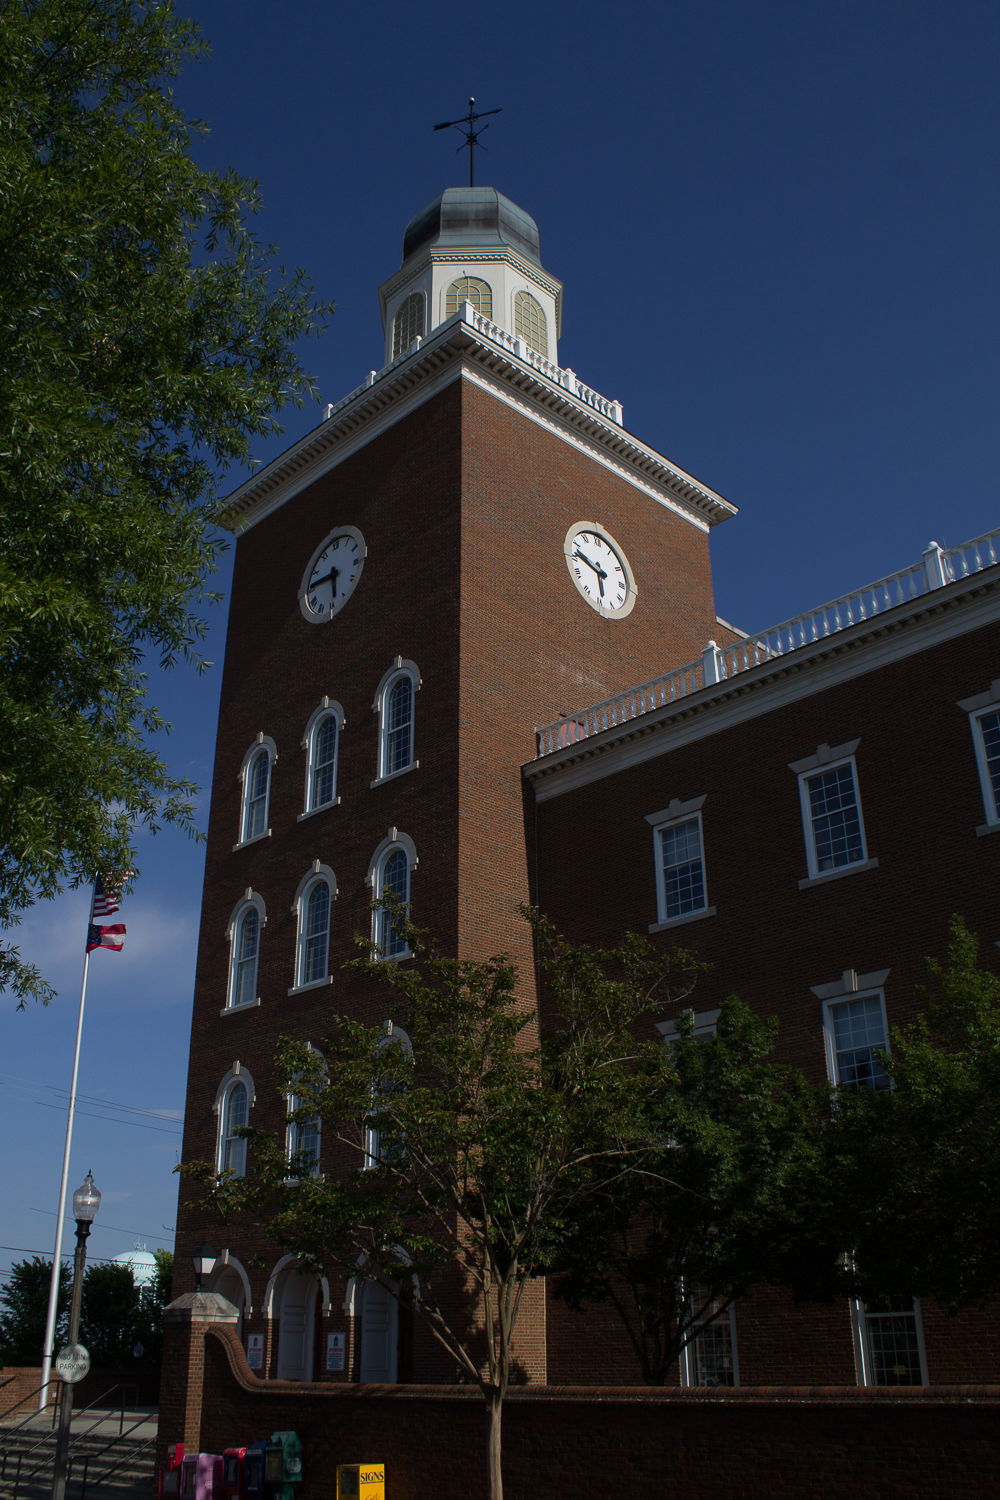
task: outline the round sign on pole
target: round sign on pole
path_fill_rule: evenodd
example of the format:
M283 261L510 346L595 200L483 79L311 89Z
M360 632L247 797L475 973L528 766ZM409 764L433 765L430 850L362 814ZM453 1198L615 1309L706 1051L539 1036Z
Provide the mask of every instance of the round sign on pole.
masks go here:
M90 1370L90 1353L81 1343L63 1347L55 1361L55 1368L60 1377L68 1383L73 1384L84 1378Z

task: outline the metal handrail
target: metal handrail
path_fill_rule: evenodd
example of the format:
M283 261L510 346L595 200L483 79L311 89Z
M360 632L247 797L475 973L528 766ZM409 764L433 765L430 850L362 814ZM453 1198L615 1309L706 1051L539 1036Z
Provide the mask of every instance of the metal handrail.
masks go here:
M125 1393L131 1392L138 1396L138 1383L116 1383L86 1406L75 1411L73 1416L83 1416L97 1408L117 1391L122 1391L122 1400L117 1407L119 1418L119 1440L134 1431L145 1422L146 1416L141 1417L124 1432ZM21 1481L29 1482L47 1466L47 1460L37 1463L26 1475L22 1474L24 1462L49 1443L49 1433L44 1434L27 1449L19 1448L16 1453L17 1466L14 1484L14 1496L18 1494ZM86 1429L71 1432L70 1443L89 1436L106 1418L99 1415ZM7 1444L0 1447L0 1477L6 1477L8 1457L13 1457ZM56 1426L56 1416L65 1392L65 1383L61 1382L56 1401L52 1403L53 1413L50 1429ZM9 1430L10 1435L21 1432L33 1421L37 1413L33 1410L24 1420ZM40 1395L44 1385L55 1383L51 1381L42 1384L13 1407L11 1411ZM111 1442L89 1458L102 1458L115 1443ZM102 1410L114 1409L102 1405Z

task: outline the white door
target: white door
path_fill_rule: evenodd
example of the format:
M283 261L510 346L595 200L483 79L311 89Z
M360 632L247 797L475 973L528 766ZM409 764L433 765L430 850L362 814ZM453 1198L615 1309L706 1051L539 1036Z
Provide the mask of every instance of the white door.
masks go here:
M398 1374L397 1360L398 1342L398 1302L380 1282L368 1281L363 1287L360 1377L361 1383L396 1383Z
M279 1318L277 1378L291 1380L312 1380L315 1313L318 1284L315 1278L297 1272L293 1269L286 1273L282 1287L279 1305Z

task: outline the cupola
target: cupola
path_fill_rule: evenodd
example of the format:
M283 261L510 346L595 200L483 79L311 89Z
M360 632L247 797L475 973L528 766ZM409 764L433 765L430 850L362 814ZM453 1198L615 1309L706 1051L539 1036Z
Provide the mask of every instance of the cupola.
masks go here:
M387 363L405 353L458 310L466 300L484 318L521 339L542 358L558 365L557 339L561 329L562 285L541 265L538 226L532 217L493 187L453 187L446 190L411 220L404 231L402 268L379 288Z

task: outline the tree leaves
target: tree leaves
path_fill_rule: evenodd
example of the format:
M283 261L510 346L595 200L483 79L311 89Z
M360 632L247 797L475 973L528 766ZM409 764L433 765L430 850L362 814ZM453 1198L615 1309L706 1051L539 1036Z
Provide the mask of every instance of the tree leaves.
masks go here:
M273 252L258 243L246 225L257 206L257 186L234 175L204 172L191 157L193 126L175 105L168 82L203 49L194 27L154 0L16 0L0 13L0 45L5 61L0 103L0 704L6 751L0 774L0 927L9 927L29 905L108 866L131 867L135 831L169 822L193 828L192 785L172 776L148 737L166 727L148 700L144 660L200 662L208 579L224 543L215 525L222 476L228 464L247 462L253 437L277 430L280 406L313 393L294 346L301 335L317 330L328 308L315 305L304 275L275 272ZM24 1000L49 998L50 989L9 944L0 945L0 985Z

